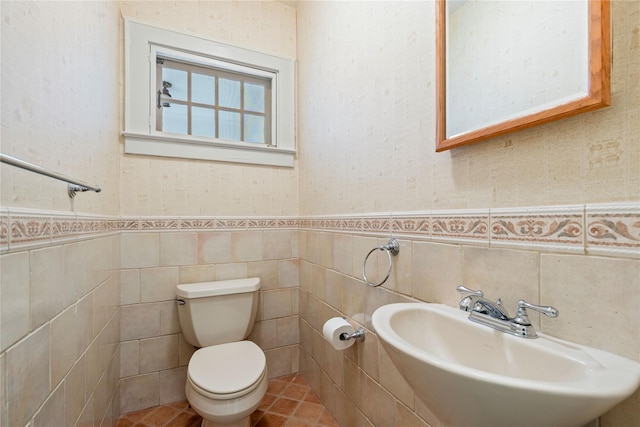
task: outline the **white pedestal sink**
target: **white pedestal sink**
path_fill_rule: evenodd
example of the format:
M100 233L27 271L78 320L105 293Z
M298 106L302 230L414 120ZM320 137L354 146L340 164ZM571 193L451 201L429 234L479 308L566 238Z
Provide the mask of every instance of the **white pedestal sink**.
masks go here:
M440 304L416 303L400 303L382 306L372 314L373 327L392 361L419 397L447 427L581 427L604 413L631 395L640 385L640 364L614 354L561 340L540 333L538 339L526 339L506 334L468 320L465 312Z

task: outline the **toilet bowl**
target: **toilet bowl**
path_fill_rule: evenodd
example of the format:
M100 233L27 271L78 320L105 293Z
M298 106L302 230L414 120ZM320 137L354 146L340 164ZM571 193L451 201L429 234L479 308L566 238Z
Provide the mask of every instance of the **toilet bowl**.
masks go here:
M203 417L202 427L250 427L250 415L256 410L265 394L268 385L268 381L265 356L261 349L251 341L241 341L233 343L223 344L199 349L193 355L188 365L187 382L185 388L187 398L194 410Z
M184 284L178 285L176 291L180 324L185 340L199 349L194 352L188 364L185 390L187 399L194 410L203 417L202 427L250 427L250 416L259 406L267 390L268 380L265 354L255 343L245 340L252 328L255 321L260 280L256 278Z

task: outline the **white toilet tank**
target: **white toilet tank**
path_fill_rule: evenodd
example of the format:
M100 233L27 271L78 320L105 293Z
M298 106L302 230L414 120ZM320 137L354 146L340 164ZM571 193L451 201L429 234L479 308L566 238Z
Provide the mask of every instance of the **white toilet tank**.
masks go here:
M187 342L197 347L206 347L214 345L244 340L252 330L257 312L260 283L260 278L240 279L183 284L177 285L176 291L178 304L178 315L183 334Z

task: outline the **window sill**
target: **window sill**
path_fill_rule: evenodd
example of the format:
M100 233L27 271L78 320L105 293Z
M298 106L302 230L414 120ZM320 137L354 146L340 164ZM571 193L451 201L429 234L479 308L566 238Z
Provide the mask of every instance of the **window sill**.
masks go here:
M286 149L249 143L224 141L214 141L204 138L176 135L169 136L165 135L153 135L129 132L123 132L125 144L125 153L166 157L222 161L227 162L246 163L285 167L294 167L295 150Z

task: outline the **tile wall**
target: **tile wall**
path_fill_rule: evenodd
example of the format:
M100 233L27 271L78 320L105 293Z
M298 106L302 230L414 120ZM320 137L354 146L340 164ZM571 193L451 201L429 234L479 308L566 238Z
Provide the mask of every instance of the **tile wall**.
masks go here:
M311 218L301 220L300 246L300 371L341 426L439 426L440 422L416 396L394 367L378 340L369 320L374 310L384 304L418 300L457 306L460 298L455 289L458 284L481 290L490 298L502 297L507 307L515 307L518 299L558 307L561 313L558 319L534 317L537 329L554 336L613 352L640 362L640 345L637 332L640 326L637 307L640 301L640 207L637 203L614 206L598 205L506 210L430 212L382 216ZM382 287L367 287L361 280L364 256L375 247L386 243L392 234L400 241L400 253L394 258L391 277ZM322 337L323 323L334 316L342 316L366 328L366 340L343 352L335 351ZM640 424L640 391L601 418L601 426L629 426ZM376 250L367 263L367 276L373 283L384 278L388 268L388 257Z
M262 279L258 320L250 337L266 352L270 378L300 372L341 426L440 425L427 407L418 400L391 363L371 327L370 316L377 307L392 302L420 300L457 306L459 298L454 289L459 284L482 289L490 298L502 297L507 307L515 305L517 298L558 307L562 315L558 319L534 318L540 331L640 361L639 327L640 285L640 206L636 203L621 204L461 211L400 212L381 215L302 217L95 217L13 209L0 212L0 248L2 252L0 386L1 426L13 426L52 418L70 426L93 422L111 426L118 414L184 399L185 369L193 350L181 337L173 291L177 283L256 276ZM364 255L393 235L400 241L400 253L394 258L391 278L379 288L367 287L361 278ZM340 315L367 328L367 340L343 352L335 351L320 335L325 320ZM640 392L601 418L603 426L633 425L640 422ZM389 266L385 255L375 250L367 264L367 275L373 282L384 276Z
M122 270L121 317L121 413L185 399L186 367L194 349L181 336L175 300L175 286L180 283L231 279L257 276L262 279L257 320L249 339L255 342L265 351L269 378L298 372L299 351L297 231L290 229L272 229L264 228L248 230L244 219L215 220L190 218L175 220L177 228L173 231L166 231L167 222L159 219L128 219L141 228L140 232L124 232L121 237L121 264ZM209 226L217 227L214 232Z
M90 234L84 239L79 239L77 233L96 223L96 219L82 221L66 218L62 221L52 216L20 213L12 216L7 210L1 216L2 254L0 258L0 426L38 426L113 425L120 413L118 391L120 367L120 313L119 306L120 284L120 237L115 233ZM53 242L52 235L72 223L76 232ZM15 243L10 252L6 244L10 235Z
M60 419L59 425L80 425L88 421L110 425L122 413L185 399L184 390L186 366L194 349L182 339L176 310L174 288L179 283L258 276L262 279L257 321L250 337L265 351L270 378L298 372L299 349L298 288L297 221L286 218L215 218L210 217L166 218L108 218L21 209L3 209L0 213L0 248L2 255L1 329L0 384L0 406L3 410L0 425L20 425L47 409L45 391L62 390L55 395L64 397L68 408L84 408L82 415L73 412ZM32 362L21 360L25 352L41 354L42 358L33 362L39 366L52 366L53 374L44 369L37 377L43 385L35 397L27 395L27 377ZM4 410L26 399L23 412ZM107 392L92 383L95 376L109 386ZM87 324L93 334L90 348L86 350ZM107 397L109 405L108 418L100 409ZM65 384L57 377L65 373L72 376ZM92 288L96 275L103 280L96 289ZM34 348L22 344L34 341L41 346ZM75 354L74 368L69 371L71 360ZM46 325L27 337L41 323ZM96 373L102 366L109 371ZM100 401L94 401L94 388ZM68 336L61 332L78 331Z

